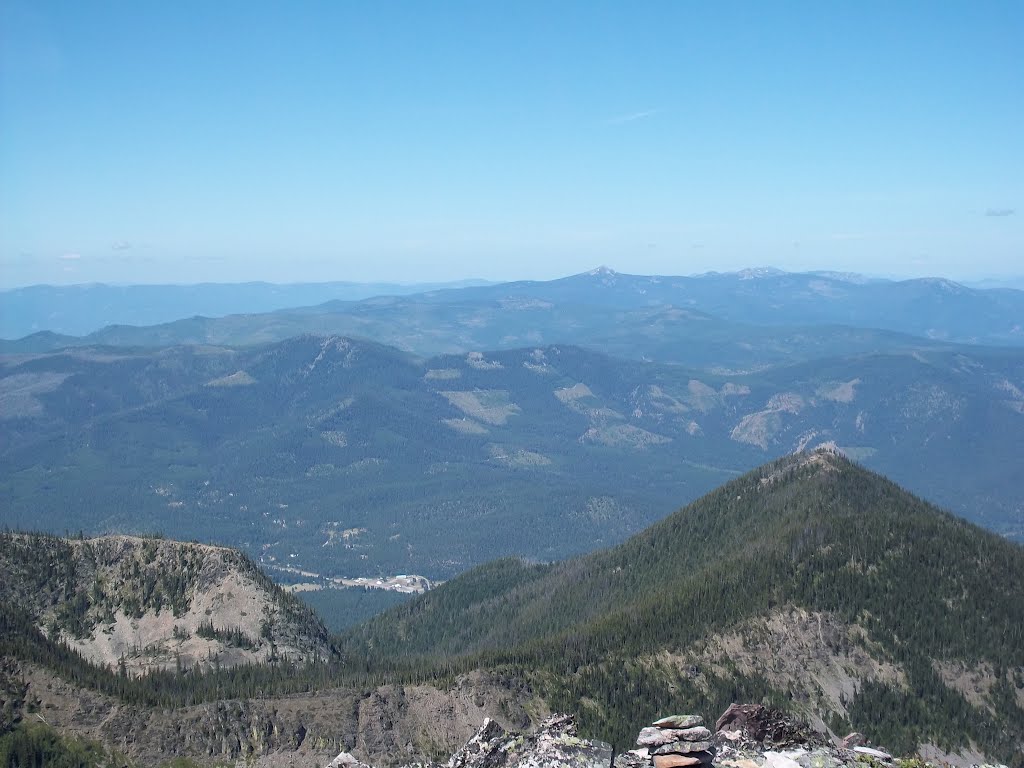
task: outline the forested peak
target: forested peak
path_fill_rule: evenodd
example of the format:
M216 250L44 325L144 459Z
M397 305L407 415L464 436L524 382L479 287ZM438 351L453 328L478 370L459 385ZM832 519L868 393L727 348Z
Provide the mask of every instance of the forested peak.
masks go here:
M354 656L476 658L479 663L515 663L546 671L556 703L573 704L566 687L593 698L597 687L611 714L594 716L593 726L624 739L622 714L647 712L662 693L638 681L651 700L639 703L605 672L635 667L645 681L652 665L663 665L680 705L728 704L740 689L756 699L766 695L793 700L794 690L803 690L823 717L884 728L893 744L923 743L968 722L977 724L954 732L992 730L991 749L1011 751L1022 736L1007 725L1021 709L1014 701L1024 640L1024 548L944 512L846 458L834 445L778 459L727 483L613 548L546 566L529 566L509 559L475 569L351 631L343 640ZM797 667L836 663L854 669L846 697L819 696L815 686L773 666L780 655L795 654ZM959 671L968 669L987 680L972 705L957 688ZM581 673L592 677L590 686L572 687ZM884 669L895 670L886 683L874 679ZM803 651L791 645L802 631ZM911 691L927 692L922 705Z
M894 648L910 643L934 657L1009 661L1019 650L1024 619L1024 549L950 515L843 457L834 447L825 446L813 451L787 456L729 482L616 547L547 566L526 566L508 561L472 570L413 602L397 608L356 631L354 637L397 652L462 653L534 643L560 643L566 633L587 637L591 648L631 648L637 653L687 645L701 636L703 630L722 629L786 603L833 613L852 623L864 620L877 641ZM683 620L691 615L703 616L700 627ZM927 617L949 617L938 625Z
M762 471L761 484L773 482L784 477L788 474L803 469L823 472L838 471L852 465L835 443L829 442L820 445L809 451L798 452L785 457L775 462L776 468L764 473L763 470L774 465L767 465L754 472Z
M885 529L892 526L909 533L917 525L937 526L956 530L969 538L978 537L994 542L1005 542L1001 538L965 522L923 500L884 477L866 469L847 458L835 444L825 443L809 451L791 454L756 468L700 498L638 535L641 539L647 536L665 536L666 529L703 527L702 540L710 541L734 527L736 535L753 534L777 538L786 532L783 521L824 524L846 516L869 517ZM873 539L885 531L876 528L863 530L860 538Z

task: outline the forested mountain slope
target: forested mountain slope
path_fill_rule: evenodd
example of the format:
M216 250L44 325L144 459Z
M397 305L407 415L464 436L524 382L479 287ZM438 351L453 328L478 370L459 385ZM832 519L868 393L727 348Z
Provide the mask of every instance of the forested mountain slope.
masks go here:
M948 748L966 748L965 734L984 734L986 748L1004 756L1024 747L1024 549L948 515L827 449L774 462L729 483L613 549L551 565L528 565L508 559L478 568L409 603L386 612L347 635L349 653L398 658L413 656L475 657L489 664L507 663L532 668L555 706L583 712L591 727L619 739L618 724L645 719L660 709L710 711L731 699L772 698L801 708L823 725L864 727L901 750L932 741Z
M989 757L1019 768L1024 742L1024 551L1018 546L946 514L827 449L782 459L738 478L615 548L549 566L505 560L477 568L337 639L335 662L306 665L280 663L178 674L172 669L135 678L94 666L39 631L38 623L7 604L0 616L0 651L15 694L28 683L21 714L42 705L59 728L109 743L126 728L140 734L130 751L155 757L179 749L181 728L201 732L183 753L234 758L269 748L288 751L299 733L334 748L360 746L367 755L400 739L427 755L455 733L431 730L438 711L479 712L481 706L520 718L552 709L577 713L583 733L627 747L636 736L636 725L670 711L699 712L710 721L733 701L765 701L804 714L818 727L844 733L855 727L901 755L918 750ZM36 569L6 552L4 582L18 585L12 597L31 607L83 603L65 579L44 576L62 570L46 552L65 558L74 543L43 539L34 546ZM107 588L83 615L130 596L148 581L128 574L116 594ZM171 583L157 584L153 602L178 593ZM372 726L383 721L396 723L396 736ZM61 625L74 616L59 611L52 615ZM145 564L147 540L135 544ZM77 570L89 558L73 557ZM160 613L174 614L173 600Z
M796 324L769 327L729 321L689 308L657 305L626 308L559 303L513 298L464 302L453 300L440 303L431 296L385 297L361 302L332 302L321 306L259 314L186 318L155 326L110 326L81 338L42 332L14 341L0 341L0 353L39 353L74 347L109 346L244 346L274 342L305 334L357 336L374 340L422 356L559 344L578 345L607 354L723 373L743 373L828 356L959 349L958 344L888 331L833 324L814 326Z
M1024 531L1024 505L1015 458L1024 454L1024 354L1003 350L839 358L742 377L727 377L611 358L570 346L420 359L381 344L335 337L301 337L257 348L75 349L49 355L0 357L0 492L5 500L2 522L15 527L98 533L162 533L238 546L268 564L343 576L413 573L443 579L493 558L511 554L550 561L615 543L742 471L797 449L829 441L933 500L1011 537Z

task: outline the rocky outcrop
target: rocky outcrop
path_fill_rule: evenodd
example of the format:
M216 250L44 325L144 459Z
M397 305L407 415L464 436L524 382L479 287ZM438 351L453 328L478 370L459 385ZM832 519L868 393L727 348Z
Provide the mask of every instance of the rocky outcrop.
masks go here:
M834 744L802 722L778 710L760 705L732 704L717 721L715 734L706 728L699 715L671 715L659 719L639 732L635 749L615 756L609 744L579 738L573 716L557 714L550 717L531 733L510 732L488 718L475 735L445 763L407 764L402 768L866 768L895 768L897 763L886 750L865 746L866 738L861 734L851 734L840 743ZM347 753L341 753L326 768L368 768Z
M38 534L0 533L0 602L20 608L47 637L64 642L92 663L132 674L191 668L221 668L288 658L296 662L331 659L335 656L329 631L309 608L269 580L252 561L235 549L152 537L106 536L88 539L68 539Z
M757 704L742 704L732 703L719 718L715 726L717 732L736 732L742 738L769 749L797 744L824 743L822 735L814 731L807 724L788 716L780 710Z
M474 737L448 761L445 768L611 768L613 753L612 747L604 742L584 740L578 737L574 718L566 715L554 715L541 723L540 727L532 734L508 733L495 722L488 720Z
M518 682L499 676L476 672L457 678L444 688L427 685L383 685L373 689L337 688L314 693L219 701L169 709L130 706L104 694L76 686L33 665L0 660L0 712L11 710L11 720L36 718L23 712L40 712L48 724L63 734L95 740L122 751L139 766L158 766L180 757L202 764L232 765L241 760L250 768L322 768L343 751L379 768L430 760L446 761L488 717L508 728L527 729L535 719L548 714L544 704Z

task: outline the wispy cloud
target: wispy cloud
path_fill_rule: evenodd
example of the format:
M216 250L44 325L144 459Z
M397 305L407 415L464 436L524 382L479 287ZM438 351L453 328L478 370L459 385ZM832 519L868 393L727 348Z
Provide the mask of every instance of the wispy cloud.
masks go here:
M116 251L124 251L129 249L133 246L130 242L123 240L112 242L111 248Z
M1016 209L1010 208L990 208L985 211L985 216L990 217L1005 217L1014 215L1016 213Z
M66 261L76 261L81 259L81 254L74 252L70 252L62 254L57 258Z
M633 122L647 118L658 114L659 110L655 109L651 109L617 116L609 119L607 122L610 124L621 124Z

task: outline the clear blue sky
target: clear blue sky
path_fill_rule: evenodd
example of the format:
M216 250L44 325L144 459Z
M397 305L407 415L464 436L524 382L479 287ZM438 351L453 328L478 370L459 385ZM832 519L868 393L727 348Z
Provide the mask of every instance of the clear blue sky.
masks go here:
M2 287L41 282L138 282L264 279L275 281L556 277L605 263L622 272L676 274L758 265L968 278L1024 272L1024 2L963 2L534 2L106 2L0 0L0 281Z

